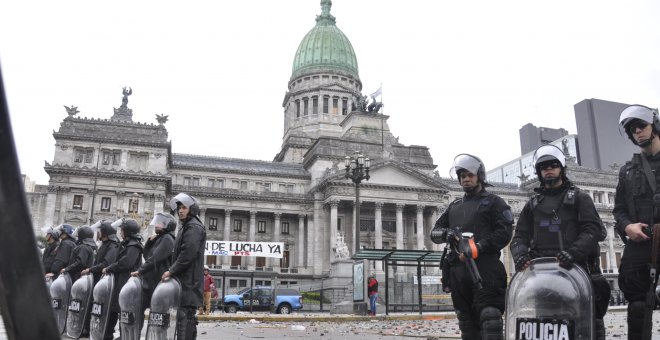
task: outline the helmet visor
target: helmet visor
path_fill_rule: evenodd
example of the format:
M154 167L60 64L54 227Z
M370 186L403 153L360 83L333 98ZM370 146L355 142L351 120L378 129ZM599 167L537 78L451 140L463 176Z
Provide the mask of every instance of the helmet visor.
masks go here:
M649 124L653 123L654 114L658 114L655 110L641 105L632 105L622 110L620 117L620 125L625 128L627 124L628 124L634 120L637 119L641 120Z
M192 198L192 197L187 194L183 193L180 193L170 200L170 206L171 210L176 211L177 209L177 203L180 203L185 206L189 208L194 204L197 202Z
M89 227L93 230L91 231L97 232L99 229L103 221L104 220L100 220L98 221L91 226Z
M450 176L454 179L458 179L457 171L461 170L466 170L474 175L478 175L478 171L482 164L480 160L474 156L467 154L458 154L455 158L452 166L450 170Z
M169 222L171 222L171 219L163 215L156 215L151 221L149 225L155 227L153 228L166 229Z
M553 145L543 145L537 149L534 155L534 163L535 167L544 162L555 160L559 161L562 167L565 167L565 157L562 151L557 147Z
M116 230L120 230L119 229L123 223L124 219L125 218L119 218L110 225Z

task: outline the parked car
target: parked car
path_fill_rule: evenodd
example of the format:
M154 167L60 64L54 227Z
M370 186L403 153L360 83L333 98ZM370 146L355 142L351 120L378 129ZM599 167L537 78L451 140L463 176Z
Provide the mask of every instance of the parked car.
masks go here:
M251 288L246 288L233 295L225 295L224 300L225 311L228 313L235 313L240 310L243 311L250 310L251 305L253 311L269 311L281 314L289 314L294 310L300 310L303 306L303 297L294 289L284 288L274 289L268 286L259 286Z

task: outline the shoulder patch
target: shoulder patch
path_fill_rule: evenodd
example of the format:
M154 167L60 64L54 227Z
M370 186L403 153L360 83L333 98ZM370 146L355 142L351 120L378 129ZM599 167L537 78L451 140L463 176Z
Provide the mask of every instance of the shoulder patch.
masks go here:
M507 221L511 223L513 223L513 215L511 210L510 208L502 211L502 214Z

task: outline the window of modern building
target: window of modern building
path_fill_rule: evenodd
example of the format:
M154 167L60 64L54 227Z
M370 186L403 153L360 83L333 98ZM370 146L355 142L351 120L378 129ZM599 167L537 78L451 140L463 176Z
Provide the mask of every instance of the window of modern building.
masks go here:
M242 220L238 219L236 219L234 220L234 224L233 231L236 232L241 232L242 230Z
M260 233L266 233L266 221L258 221L258 227L257 232Z
M106 211L106 212L110 211L111 203L111 198L109 197L102 197L101 199L101 203L100 210L102 211Z
M217 225L218 219L216 218L211 217L210 219L209 217L209 230L217 230Z
M289 222L282 222L281 227L281 234L289 234Z
M330 97L328 96L324 96L323 99L322 110L324 111L321 111L325 114L329 113L329 103Z
M77 210L82 210L83 200L83 195L74 195L72 209Z
M128 212L131 213L138 213L139 205L139 198L130 198L129 201L129 205Z
M318 96L313 96L312 99L312 113L314 114L318 114Z

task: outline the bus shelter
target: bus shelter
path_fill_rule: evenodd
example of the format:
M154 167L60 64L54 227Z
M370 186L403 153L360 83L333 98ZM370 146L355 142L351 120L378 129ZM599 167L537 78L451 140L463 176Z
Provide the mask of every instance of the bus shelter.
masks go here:
M361 260L382 261L385 274L385 305L386 315L389 315L389 267L393 265L399 266L416 267L417 282L418 288L418 306L419 314L422 315L422 267L439 267L442 257L442 252L425 250L405 250L383 249L361 249L351 258L354 260Z

